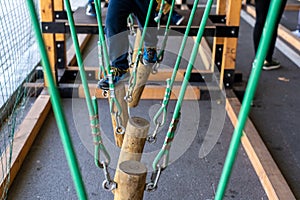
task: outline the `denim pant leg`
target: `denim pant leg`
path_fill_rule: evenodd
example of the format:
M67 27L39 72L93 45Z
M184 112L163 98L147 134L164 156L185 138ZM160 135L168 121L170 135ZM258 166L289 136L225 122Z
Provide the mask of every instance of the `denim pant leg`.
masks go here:
M154 0L154 1L151 14L148 25L146 35L145 33L145 38L144 43L145 47L156 47L158 39L157 38L157 24L154 20L155 16L155 9L157 5L156 1ZM144 26L147 14L150 1L151 0L134 0L134 1L136 5L134 8L133 12L137 19L138 19L139 27L142 29Z
M123 69L128 69L129 67L127 58L128 56L129 43L128 39L127 22L127 16L131 13L132 7L132 0L110 0L109 2L106 20L105 30L107 38L108 50L110 59L112 66Z

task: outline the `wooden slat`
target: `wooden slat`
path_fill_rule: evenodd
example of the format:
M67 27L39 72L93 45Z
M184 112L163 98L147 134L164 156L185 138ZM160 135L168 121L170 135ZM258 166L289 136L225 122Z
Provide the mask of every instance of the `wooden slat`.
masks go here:
M248 119L244 129L243 135L241 139L241 142L250 160L267 195L269 199L276 200L281 200L285 199L294 200L295 198L287 183L273 159L265 145L259 135L259 134L250 119ZM241 105L238 99L231 94L229 98L227 98L226 103L226 109L229 117L233 125L236 126L237 122L238 115Z
M158 73L156 74L150 74L148 81L164 81L172 76L173 70L172 68L160 68L162 69L158 69ZM212 72L209 70L201 70L193 69L192 72L192 74L200 74L205 76L208 75L212 75ZM184 77L185 69L178 69L176 79L175 77L175 81L182 81ZM99 79L98 78L99 68L95 67L91 67L87 66L86 68L85 66L85 71L94 71L95 75L95 80ZM78 71L79 70L77 66L68 66L66 70L74 71Z
M72 66L76 65L77 61L76 58L74 45L72 44L69 48L67 52L67 66ZM81 53L86 46L91 37L91 35L89 34L78 34L78 40L80 47Z
M165 87L161 85L146 85L146 86L143 93L141 97L141 99L147 99L162 100L164 96L165 91ZM184 100L199 100L200 98L200 93L201 89L208 89L206 88L202 88L198 86L189 86L187 89ZM96 84L89 84L90 94L95 96L97 98L104 98L102 94L102 90L98 88ZM170 99L173 100L177 99L181 86L175 85L173 88L172 93ZM79 85L78 90L78 94L79 98L85 98L83 87L82 85Z
M13 150L11 160L10 176L9 181L9 185L12 183L18 172L28 152L46 117L49 112L51 107L50 100L50 95L40 95L35 102L25 118L22 123L18 128L18 132L14 135ZM0 173L2 177L6 177L2 181L0 187L0 193L2 193L4 188L7 183L8 176L7 172L3 172L0 167ZM10 157L9 153L10 153L8 148L5 153L8 155L2 155L2 157L5 156L8 158ZM3 163L4 165L8 163Z
M56 59L55 39L55 35L50 33L51 34L47 33L48 34L43 34L43 37L47 52L49 60L52 73L54 77L57 77L56 75L56 71L55 67ZM54 13L53 0L40 0L40 5L41 21L44 22L53 22L54 20ZM47 83L46 78L45 79L45 84L47 87ZM44 73L45 76L43 77L47 77L46 76ZM56 82L56 78L55 79Z

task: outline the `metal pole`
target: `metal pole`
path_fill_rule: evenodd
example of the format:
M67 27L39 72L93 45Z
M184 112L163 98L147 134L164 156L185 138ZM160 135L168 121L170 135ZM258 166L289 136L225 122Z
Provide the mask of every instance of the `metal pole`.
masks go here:
M274 30L275 26L275 22L278 16L282 1L280 0L271 0L270 6L266 21L256 56L253 65L252 70L246 90L239 115L237 124L233 134L229 148L221 176L215 197L215 200L220 200L223 198L232 169L238 150L240 141L247 119L250 109L251 105L258 83L262 68L270 43Z
M39 21L35 12L34 4L32 0L27 0L27 2L30 12L31 19L33 24L41 55L43 64L43 68L46 74L49 87L50 98L51 100L52 106L57 123L59 130L60 135L71 173L74 182L77 195L79 199L87 199L87 198L84 186L78 165L76 157L70 137L68 128L62 108L58 91L56 87L54 79L52 75L49 61L41 32L40 31Z

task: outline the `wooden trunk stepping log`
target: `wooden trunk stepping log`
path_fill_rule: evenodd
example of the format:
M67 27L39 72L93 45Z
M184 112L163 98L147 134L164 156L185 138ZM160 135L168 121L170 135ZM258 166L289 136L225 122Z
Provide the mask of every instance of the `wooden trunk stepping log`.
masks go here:
M124 99L124 97L126 94L125 86L124 82L120 82L122 83L116 85L115 88L115 95L121 107L122 112L120 116L120 122L123 127L125 127L128 121L128 108L127 103ZM118 130L116 130L117 126L116 115L115 117L113 113L111 116L114 133L115 141L117 146L120 147L121 147L123 142L124 134L122 134L118 133ZM117 108L115 104L113 108L114 113L118 112L117 111Z
M129 160L130 161L125 161L121 163L120 162L119 169L117 169L118 174L119 174L116 180L117 184L117 188L115 192L114 200L142 200L143 198L145 186L146 182L147 170L146 166L142 163L137 161Z

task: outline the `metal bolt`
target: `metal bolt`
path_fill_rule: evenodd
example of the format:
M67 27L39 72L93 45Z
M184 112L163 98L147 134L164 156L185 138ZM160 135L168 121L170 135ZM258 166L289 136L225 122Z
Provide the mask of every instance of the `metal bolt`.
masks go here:
M50 28L47 26L45 26L45 30L48 30Z
M58 62L61 62L63 60L60 58L58 58Z
M231 32L233 36L235 33L235 31L233 30Z
M220 62L217 62L217 65L220 65Z
M230 84L228 83L226 83L226 85L228 88Z
M56 17L58 20L60 18L59 14L57 14Z
M220 51L222 51L222 48L217 49Z
M57 44L57 48L60 48L62 46L59 44Z
M229 73L226 75L229 77L231 77L231 74Z

